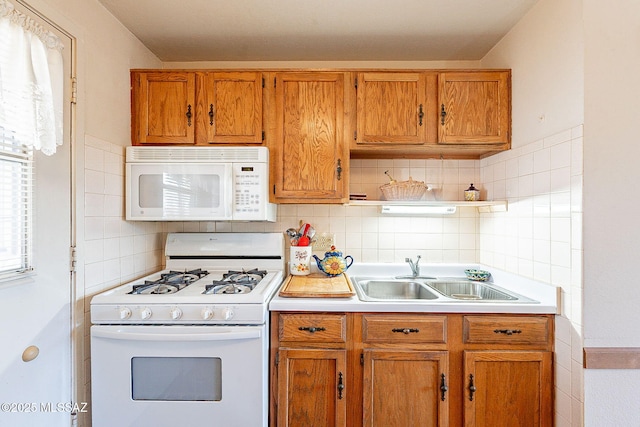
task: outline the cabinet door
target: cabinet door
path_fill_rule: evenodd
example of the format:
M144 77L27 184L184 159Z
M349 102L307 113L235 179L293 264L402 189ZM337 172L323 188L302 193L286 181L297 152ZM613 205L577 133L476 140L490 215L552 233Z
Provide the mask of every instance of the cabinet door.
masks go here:
M439 78L439 105L440 111L439 142L446 144L506 144L510 142L510 129L511 125L510 108L510 72L477 72L440 73Z
M553 425L553 387L552 352L536 351L464 351L464 419L466 427L492 427L497 426L532 427L549 427Z
M133 114L132 139L133 144L153 143L194 144L195 115L195 73L185 72L148 72L132 74L133 92L132 102Z
M196 141L200 143L262 143L262 73L256 72L212 72L200 77L204 80L202 89L198 92L198 123Z
M348 171L349 157L348 146L345 142L344 123L345 73L277 73L275 78L276 118L276 140L272 151L275 155L274 168L275 200L280 203L342 203L348 199Z
M357 79L357 144L369 144L373 143L392 144L422 144L426 141L427 105L425 83L425 76L421 73L359 73Z
M448 427L448 353L444 351L401 351L369 349L364 351L363 427L404 427L408 426L435 427Z
M346 350L279 349L278 378L277 423L278 427L346 427L346 396L350 389L346 383Z

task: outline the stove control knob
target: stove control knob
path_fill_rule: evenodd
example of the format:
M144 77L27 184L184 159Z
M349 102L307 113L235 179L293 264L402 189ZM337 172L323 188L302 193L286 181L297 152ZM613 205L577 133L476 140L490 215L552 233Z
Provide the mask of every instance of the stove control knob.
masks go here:
M213 318L214 314L213 310L209 308L204 308L201 313L203 319L206 320L210 320Z
M181 309L177 307L175 307L170 310L170 313L172 320L177 320L181 318L183 313Z
M232 319L235 313L234 312L231 307L227 307L221 310L222 317L222 320L228 320Z
M145 320L151 318L152 314L152 310L147 307L145 307L141 312L141 318Z
M132 314L131 310L127 307L121 307L119 311L119 316L121 320L125 320L129 318L130 318L131 314Z

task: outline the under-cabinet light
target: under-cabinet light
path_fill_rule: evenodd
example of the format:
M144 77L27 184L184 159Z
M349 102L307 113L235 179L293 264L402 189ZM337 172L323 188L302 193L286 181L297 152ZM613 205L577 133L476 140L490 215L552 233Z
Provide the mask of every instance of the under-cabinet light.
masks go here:
M450 205L381 205L381 213L384 214L409 215L418 215L441 214L454 214L456 211L456 206Z

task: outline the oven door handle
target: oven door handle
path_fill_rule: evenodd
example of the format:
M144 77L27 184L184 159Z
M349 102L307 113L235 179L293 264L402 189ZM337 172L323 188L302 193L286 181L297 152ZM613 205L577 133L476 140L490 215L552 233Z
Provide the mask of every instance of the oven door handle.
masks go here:
M246 331L221 331L213 332L210 330L199 333L174 333L155 331L151 333L145 332L135 332L120 328L116 329L94 328L91 333L95 337L119 340L154 341L225 341L254 339L262 337L260 329L250 329Z

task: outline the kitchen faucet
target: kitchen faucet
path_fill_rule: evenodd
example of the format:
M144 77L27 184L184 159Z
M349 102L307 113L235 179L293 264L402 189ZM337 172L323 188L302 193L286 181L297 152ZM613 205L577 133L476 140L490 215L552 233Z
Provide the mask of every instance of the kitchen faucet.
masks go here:
M405 262L409 263L409 265L411 269L413 278L419 277L420 273L419 262L422 256L418 255L415 264L411 258L405 258Z

